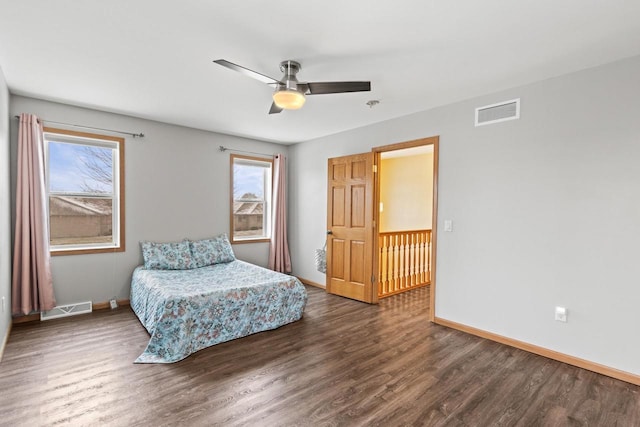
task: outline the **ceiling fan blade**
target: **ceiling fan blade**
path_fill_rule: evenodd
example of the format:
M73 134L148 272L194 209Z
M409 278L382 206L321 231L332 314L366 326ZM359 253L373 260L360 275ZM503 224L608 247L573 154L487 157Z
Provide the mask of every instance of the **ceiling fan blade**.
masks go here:
M269 114L275 114L279 113L283 111L283 109L277 106L274 101L274 104L273 102L269 111Z
M222 59L212 61L220 65L249 77L253 78L267 84L280 84L280 82L268 76L259 73L249 69Z
M307 87L305 94L311 95L320 94L342 93L351 92L371 91L371 81L352 81L350 82L310 82L298 85Z

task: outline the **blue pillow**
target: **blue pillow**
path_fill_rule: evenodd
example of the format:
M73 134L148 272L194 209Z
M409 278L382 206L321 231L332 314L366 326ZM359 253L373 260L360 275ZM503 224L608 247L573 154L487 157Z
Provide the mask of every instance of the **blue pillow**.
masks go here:
M166 270L181 270L194 268L195 266L191 252L189 242L183 241L184 242L167 243L141 242L145 268L149 269Z
M213 238L194 241L190 241L191 252L196 267L202 267L215 264L232 262L236 259L226 233Z

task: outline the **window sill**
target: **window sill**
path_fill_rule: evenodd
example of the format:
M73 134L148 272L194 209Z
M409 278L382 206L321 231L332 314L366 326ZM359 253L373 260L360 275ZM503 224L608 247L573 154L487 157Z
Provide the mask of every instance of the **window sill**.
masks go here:
M88 254L105 253L109 253L124 252L126 246L122 245L119 247L93 248L81 249L67 249L69 250L61 249L55 249L50 250L50 255L53 256L79 255Z
M254 243L258 243L269 242L272 240L269 238L259 238L257 239L252 239L232 240L231 243L233 244L237 244Z

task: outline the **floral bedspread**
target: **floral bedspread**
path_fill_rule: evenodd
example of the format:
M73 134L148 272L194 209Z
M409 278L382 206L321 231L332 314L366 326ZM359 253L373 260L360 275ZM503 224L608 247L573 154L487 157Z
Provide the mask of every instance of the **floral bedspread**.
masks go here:
M133 273L130 299L132 308L151 336L146 349L134 363L170 363L182 360L194 352L213 345L259 332L274 329L286 324L299 320L302 316L307 300L306 290L297 278L262 268L239 260L188 270L148 270L141 266L137 267Z

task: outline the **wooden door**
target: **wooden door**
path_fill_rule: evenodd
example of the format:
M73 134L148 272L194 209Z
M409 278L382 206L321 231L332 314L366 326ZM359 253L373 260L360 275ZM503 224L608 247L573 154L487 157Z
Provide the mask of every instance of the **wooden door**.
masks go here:
M328 293L334 294L369 303L377 303L377 294L374 290L373 263L373 240L374 236L373 213L373 152L329 159L328 164L327 259L326 289Z

